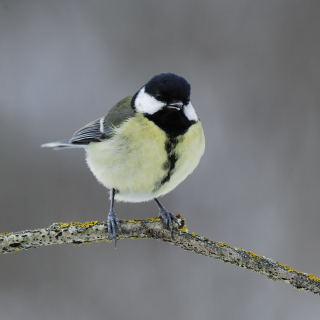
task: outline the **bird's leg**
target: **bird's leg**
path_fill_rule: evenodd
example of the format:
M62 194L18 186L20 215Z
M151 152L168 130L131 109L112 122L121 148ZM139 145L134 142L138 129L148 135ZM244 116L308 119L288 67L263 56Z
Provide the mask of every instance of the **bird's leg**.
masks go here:
M115 211L114 210L114 203L115 189L112 189L111 192L111 197L110 210L108 216L107 222L108 230L108 239L110 239L111 231L112 231L114 243L115 243L115 249L116 247L116 228L117 226L119 230L122 235L122 232L119 220L116 215Z
M169 227L172 237L173 235L173 231L172 218L179 226L179 222L178 220L174 214L170 212L162 206L158 199L154 198L154 200L156 203L160 211L160 216L163 220L165 225Z

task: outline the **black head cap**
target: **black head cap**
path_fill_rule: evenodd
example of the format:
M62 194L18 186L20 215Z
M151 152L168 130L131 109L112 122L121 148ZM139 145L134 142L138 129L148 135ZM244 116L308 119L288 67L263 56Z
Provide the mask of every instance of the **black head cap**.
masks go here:
M187 105L190 100L190 96L191 86L184 78L173 73L160 73L152 78L145 86L145 91L154 97L158 100L164 102L168 104L180 101Z

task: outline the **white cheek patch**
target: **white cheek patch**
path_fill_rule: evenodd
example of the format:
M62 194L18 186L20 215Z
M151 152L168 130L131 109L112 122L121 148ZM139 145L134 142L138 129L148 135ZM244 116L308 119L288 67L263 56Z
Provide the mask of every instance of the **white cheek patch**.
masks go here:
M194 109L190 101L184 108L184 113L187 118L191 121L197 121L198 119L198 118Z
M135 107L138 112L149 114L153 114L158 111L162 109L165 105L166 104L162 102L157 100L152 96L145 92L145 87L143 87L138 94L135 100Z

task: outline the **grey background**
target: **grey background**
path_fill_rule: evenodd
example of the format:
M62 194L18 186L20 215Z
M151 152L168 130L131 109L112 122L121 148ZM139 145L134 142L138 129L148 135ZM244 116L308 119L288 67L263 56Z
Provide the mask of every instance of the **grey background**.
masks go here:
M134 93L156 73L170 71L185 77L192 84L192 101L203 124L206 136L206 152L199 166L192 175L175 190L161 200L167 208L184 216L191 232L262 254L302 271L320 275L320 174L319 167L320 145L320 1L251 0L235 1L148 1L0 0L0 191L1 232L47 227L54 222L105 220L109 206L107 190L100 186L86 167L83 149L57 152L39 148L42 143L68 138L79 127L105 114L110 107L126 95ZM156 241L120 241L117 250L110 244L103 243L78 246L69 245L48 247L2 256L0 267L0 319L221 319L319 319L320 307L319 296L295 290L286 284L268 280L263 276ZM118 217L128 219L157 216L157 207L152 203L116 205Z

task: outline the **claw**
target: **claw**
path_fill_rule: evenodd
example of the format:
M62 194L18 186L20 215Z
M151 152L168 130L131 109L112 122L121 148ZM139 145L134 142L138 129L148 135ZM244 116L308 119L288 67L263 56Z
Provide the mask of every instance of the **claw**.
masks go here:
M173 238L173 229L172 218L180 227L180 224L176 216L163 207L163 206L156 197L154 200L156 203L160 211L160 217L163 219L165 226L168 226L170 230L172 238Z
M115 249L116 247L117 240L116 235L116 227L118 228L121 234L122 234L122 231L119 220L116 215L116 213L112 210L110 210L109 213L107 221L108 231L108 239L110 239L111 233L112 231L112 234L113 240L115 244Z
M178 226L180 225L178 220L174 214L168 211L164 208L160 210L160 217L163 219L165 226L169 227L170 233L171 231L171 235L173 238L173 229L172 218L178 225Z

